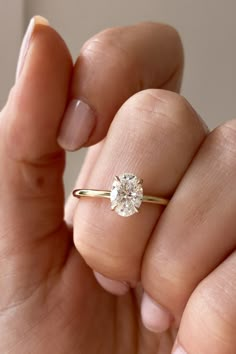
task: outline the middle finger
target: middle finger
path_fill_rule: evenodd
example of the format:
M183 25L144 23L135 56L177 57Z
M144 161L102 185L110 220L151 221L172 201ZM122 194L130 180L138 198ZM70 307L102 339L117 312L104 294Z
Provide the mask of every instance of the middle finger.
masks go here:
M162 217L157 227L153 232L152 239L147 248L142 266L142 284L144 289L153 302L159 303L171 312L178 327L183 311L192 293L199 283L223 261L235 248L235 218L236 196L234 190L236 174L236 151L235 147L236 133L236 120L224 124L212 131L202 145L188 169L171 202ZM145 324L149 327L150 318L147 314L149 305L147 301L143 301L143 317ZM152 315L152 326L154 330L160 331L160 324L156 315L155 323Z

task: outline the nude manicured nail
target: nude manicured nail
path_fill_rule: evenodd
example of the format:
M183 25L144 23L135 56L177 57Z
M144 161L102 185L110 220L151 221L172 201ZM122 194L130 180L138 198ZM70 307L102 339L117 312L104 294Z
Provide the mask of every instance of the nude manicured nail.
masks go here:
M130 288L128 283L114 280L110 279L106 277L101 274L94 271L94 275L99 284L107 291L115 295L122 295L126 294L129 290L129 288Z
M172 353L173 354L188 354L181 346L177 346Z
M49 25L49 22L44 18L40 16L36 16L31 19L27 29L24 37L22 43L20 50L17 66L16 73L16 80L18 79L23 68L25 60L30 44L31 39L36 25L40 24L43 25Z
M64 149L69 151L73 151L78 149L84 145L87 141L94 127L96 122L96 118L94 113L90 106L86 103L81 100L77 100L73 99L69 104L64 116L60 130L58 138L58 142L60 146Z
M170 313L160 305L153 300L147 293L144 293L143 296L141 306L141 314L143 323L146 328L153 332L160 333L164 332L165 331L170 327L172 319L172 317Z

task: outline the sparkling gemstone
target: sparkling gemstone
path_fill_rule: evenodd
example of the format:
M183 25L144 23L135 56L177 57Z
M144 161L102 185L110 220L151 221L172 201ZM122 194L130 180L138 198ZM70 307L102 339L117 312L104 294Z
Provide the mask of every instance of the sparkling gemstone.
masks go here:
M132 215L137 212L142 202L143 194L142 181L138 177L133 174L129 173L125 173L117 177L117 175L112 185L110 200L111 198L111 208L116 211L120 215L126 217Z

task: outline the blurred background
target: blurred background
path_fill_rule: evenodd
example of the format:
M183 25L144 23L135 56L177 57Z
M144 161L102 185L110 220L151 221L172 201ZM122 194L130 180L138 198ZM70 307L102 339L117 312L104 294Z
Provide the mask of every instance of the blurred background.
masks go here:
M109 0L69 0L65 1L59 0L18 0L12 1L0 0L0 97L0 108L3 106L10 88L14 82L16 63L22 37L29 21L33 15L38 14L46 17L52 26L58 30L67 43L75 60L84 41L97 32L108 27L131 24L142 21L154 21L165 22L177 28L182 38L185 50L185 68L182 93L206 121L209 126L213 128L225 120L236 118L236 23L235 19L236 9L236 0L144 0L121 0L117 1ZM81 152L68 154L68 162L65 175L66 194L70 192L86 151L82 150Z

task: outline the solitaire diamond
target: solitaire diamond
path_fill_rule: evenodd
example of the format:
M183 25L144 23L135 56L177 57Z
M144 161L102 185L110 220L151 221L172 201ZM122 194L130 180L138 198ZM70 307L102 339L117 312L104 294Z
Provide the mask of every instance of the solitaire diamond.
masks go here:
M120 215L126 217L138 212L138 210L142 202L143 196L142 180L136 176L130 173L125 173L116 177L112 185L111 193L110 197L111 201L111 208L116 211Z

